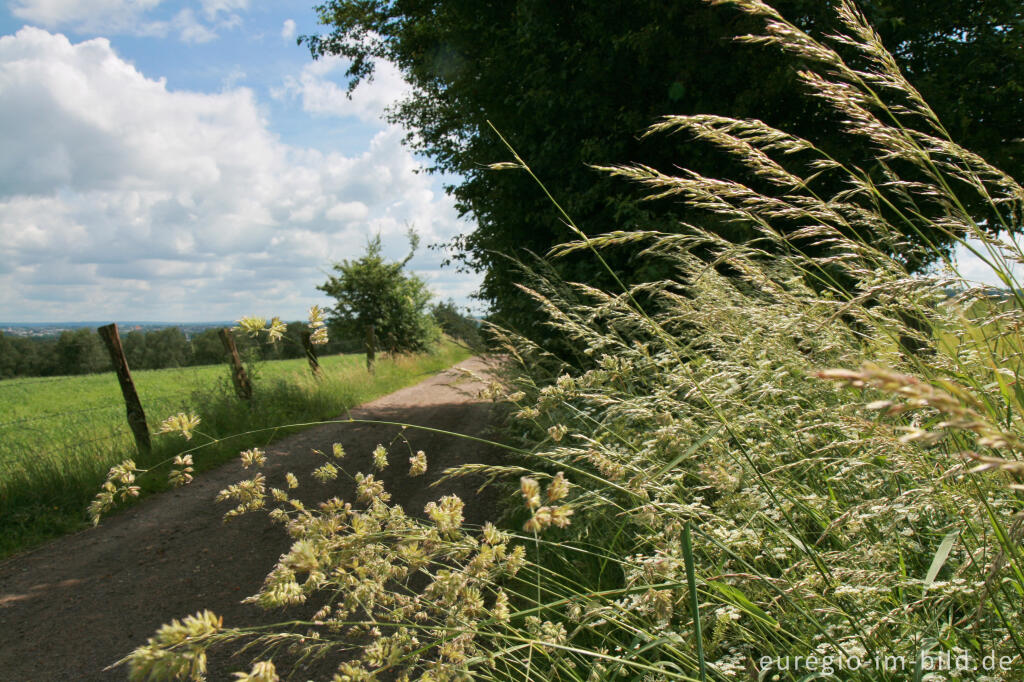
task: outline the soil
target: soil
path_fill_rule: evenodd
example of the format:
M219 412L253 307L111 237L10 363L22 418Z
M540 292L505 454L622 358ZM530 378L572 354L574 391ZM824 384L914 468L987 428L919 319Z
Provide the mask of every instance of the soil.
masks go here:
M258 590L266 574L291 543L280 526L271 524L265 514L254 513L225 524L222 515L231 505L213 502L218 491L248 474L237 460L199 477L191 485L149 498L94 527L0 562L0 681L125 680L127 667L107 668L142 643L162 624L207 608L224 617L225 626L243 626L282 621L282 612L268 613L239 601ZM408 478L408 448L398 439L390 449L390 467L376 476L409 513L421 514L425 503L454 492L464 499L468 523L481 523L494 515L494 499L488 492L478 493L480 479L460 478L431 487L446 467L469 462L497 463L500 451L475 441L411 428L404 431L412 450L425 450L430 465L426 477ZM483 375L489 368L480 358L471 358L450 370L355 409L346 418L400 422L480 437L487 436L491 404L476 396L483 384L464 375L463 369ZM295 471L305 495L312 500L336 496L353 501L352 486L344 476L324 486L307 474L324 461L313 449L329 453L334 442L342 443L348 456L340 463L348 473L371 472L371 452L378 443L388 445L402 429L396 426L335 422L309 429L267 446L267 484L282 487L286 471ZM233 670L248 670L248 659L211 652L209 680L229 680ZM296 679L330 679L328 668L305 670Z

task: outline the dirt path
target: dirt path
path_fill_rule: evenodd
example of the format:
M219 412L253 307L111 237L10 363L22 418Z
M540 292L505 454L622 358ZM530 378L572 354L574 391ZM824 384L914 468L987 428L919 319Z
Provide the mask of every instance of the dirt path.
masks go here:
M0 681L125 680L125 668L104 672L104 668L144 642L164 622L208 608L223 616L227 626L280 621L281 614L265 614L238 601L258 590L267 572L289 545L288 537L261 514L250 514L225 526L221 520L227 505L212 502L218 490L242 477L244 470L237 461L204 475L187 487L153 497L91 529L58 540L0 563ZM489 404L476 397L480 385L463 377L453 369L351 411L352 417L409 423L480 436L488 430ZM453 491L464 497L468 522L481 522L490 516L493 500L474 494L477 482L459 481L428 489L444 468L463 462L496 462L496 451L473 441L409 429L405 432L414 450L426 450L430 466L427 477L407 478L408 450L398 443L392 450L391 465L381 476L395 499L411 513L421 513L425 503ZM281 486L285 471L295 471L308 495L319 500L334 495L353 500L351 486L338 480L323 487L306 474L323 460L310 452L313 447L329 453L332 443L342 442L348 454L343 466L349 473L370 472L370 452L379 443L388 444L400 429L389 426L339 423L315 427L266 447L268 484ZM244 669L240 660L211 659L210 680L230 679L228 671ZM487 370L481 359L471 358L456 367L479 372Z

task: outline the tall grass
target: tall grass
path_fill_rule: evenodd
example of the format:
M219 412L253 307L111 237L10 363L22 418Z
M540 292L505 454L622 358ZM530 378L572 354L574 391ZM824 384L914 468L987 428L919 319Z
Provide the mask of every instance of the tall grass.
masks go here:
M262 445L296 430L283 425L320 421L337 417L350 408L413 383L464 360L470 353L447 340L434 353L394 357L376 363L374 375L367 372L361 355L322 359L323 378L313 379L304 360L271 362L259 367L252 403L238 401L223 368L220 381L197 382L190 395L180 396L173 402L146 401L145 387L164 376L175 372L168 370L141 374L139 386L152 424L184 409L202 419L193 443L202 446L193 458L196 472L210 469L237 455L240 450ZM87 521L85 510L111 467L129 454L142 469L172 458L181 448L181 439L172 434L155 436L153 450L147 457L136 456L131 438L125 431L122 403L115 425L87 423L88 435L70 430L73 424L61 423L68 433L45 434L45 453L13 440L0 448L0 557L84 526ZM160 470L158 475L142 477L138 481L144 493L166 488L166 471ZM114 379L100 377L69 378L73 385ZM82 443L105 428L112 437ZM44 421L39 427L47 430L51 426Z
M368 479L351 505L332 499L316 510L289 507L286 492L271 493L280 506L272 512L296 541L252 600L265 607L297 606L325 592L327 605L269 631L231 630L206 613L166 627L128 658L134 679L195 674L207 648L227 640L255 638L260 661L240 679L277 680L270 658L279 647L293 646L310 655L339 657L338 679L504 680L941 679L1019 679L1024 666L1024 528L1019 491L1022 408L1019 330L1024 317L1012 265L1022 261L1018 246L992 237L991 227L1020 228L1024 190L1012 179L949 140L936 116L904 77L851 2L839 7L845 33L820 43L756 0L720 0L764 19L764 33L749 39L790 51L808 65L800 77L877 155L877 178L845 165L812 144L760 123L712 116L669 117L652 128L652 135L683 130L743 161L767 191L690 172L668 174L641 165L606 169L647 186L655 197L679 197L718 220L740 222L757 238L739 245L693 225L674 233L619 232L590 237L574 226L578 238L554 253L628 246L675 266L675 278L610 292L535 276L527 290L579 356L567 361L506 330L495 334L513 364L504 398L511 405L510 462L488 472L521 480L505 527L463 528L460 500L448 497L425 509L427 520L412 519ZM912 276L906 265L945 256L927 237L966 240L1014 293L1015 303L978 310L983 291L961 281L951 261L940 276ZM944 292L955 284L967 287L954 301ZM500 167L530 171L520 158Z

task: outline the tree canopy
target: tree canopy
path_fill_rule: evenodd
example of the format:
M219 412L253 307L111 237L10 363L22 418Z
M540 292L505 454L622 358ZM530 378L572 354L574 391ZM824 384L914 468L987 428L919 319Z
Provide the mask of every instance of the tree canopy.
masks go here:
M453 300L449 298L445 301L432 305L431 313L436 323L443 332L454 340L462 343L474 350L483 350L485 345L479 322L468 316L468 311L460 311Z
M410 253L401 261L387 262L382 254L381 237L377 235L368 241L366 253L357 260L344 260L333 265L334 274L318 288L337 300L329 320L333 336L362 339L369 324L374 326L378 349L389 353L426 351L439 337L439 331L428 309L431 294L423 280L414 274L405 271L405 267L414 254L419 242L417 235L410 230Z
M871 170L872 151L840 138L836 121L823 120L821 104L795 95L797 62L775 52L733 44L732 37L760 28L735 10L694 0L667 3L653 0L508 0L330 0L316 8L329 34L302 37L315 57L338 54L351 60L351 88L371 76L378 60L393 62L414 87L414 94L391 110L390 119L407 127L409 145L432 160L431 169L458 177L450 187L460 211L474 219L477 228L455 240L464 265L485 272L480 294L492 304L497 320L527 330L538 318L534 305L512 286L520 275L508 256L526 258L530 252L541 254L571 236L541 190L525 174L489 172L486 165L509 159L509 153L487 123L503 132L580 226L591 233L642 228L672 229L682 219L693 219L679 202L637 202L637 189L588 166L638 162L669 170L678 164L715 177L743 175L743 169L684 136L645 138L639 134L663 115L705 113L757 118L798 135L825 134L825 149L848 163ZM953 138L1017 177L1024 166L1024 15L1017 0L866 0L861 6L901 64L945 122ZM819 32L832 30L834 0L782 0L775 7L805 30ZM607 285L592 258L582 254L561 259L557 265L564 279ZM656 261L633 262L625 252L611 263L635 282L660 276ZM725 224L710 226L725 233L736 228Z

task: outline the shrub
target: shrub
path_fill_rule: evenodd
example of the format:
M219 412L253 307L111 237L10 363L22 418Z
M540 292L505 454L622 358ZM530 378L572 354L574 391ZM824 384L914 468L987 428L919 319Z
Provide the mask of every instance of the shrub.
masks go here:
M428 308L431 295L424 281L415 275L404 272L405 266L413 256L419 241L416 234L410 230L410 252L403 261L388 263L383 259L380 235L375 236L368 242L366 254L356 261L345 260L332 266L336 273L318 288L338 300L330 321L335 335L348 338L363 339L369 325L374 325L378 349L391 353L424 351L437 342L439 333Z

